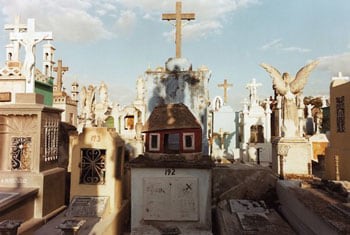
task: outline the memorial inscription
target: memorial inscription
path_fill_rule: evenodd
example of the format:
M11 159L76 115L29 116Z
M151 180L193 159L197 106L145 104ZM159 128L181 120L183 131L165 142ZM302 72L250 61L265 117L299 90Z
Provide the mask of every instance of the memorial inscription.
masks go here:
M106 207L108 199L108 197L100 196L75 196L72 201L66 213L67 218L68 217L102 217Z
M168 178L154 177L144 178L143 183L144 209L143 216L145 220L176 221L197 221L199 209L198 208L198 179L194 177L172 177Z

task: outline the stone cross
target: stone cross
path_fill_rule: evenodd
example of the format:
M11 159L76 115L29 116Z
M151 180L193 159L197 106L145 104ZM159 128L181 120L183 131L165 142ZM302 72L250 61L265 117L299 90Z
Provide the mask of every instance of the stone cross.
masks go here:
M195 14L193 13L182 13L182 3L180 2L176 2L176 13L174 13L162 14L162 20L166 20L170 21L171 20L175 20L176 32L176 37L175 41L176 47L176 58L181 58L181 34L182 24L182 20L189 20L187 21L194 20L195 18Z
M35 19L28 19L27 24L27 32L14 32L10 33L10 40L17 40L25 49L25 57L24 62L22 68L22 73L25 77L26 81L26 93L34 93L35 84L34 70L35 72L35 45L44 40L52 40L52 32L35 32Z
M58 64L56 68L55 66L53 69L54 72L57 72L57 91L61 93L62 87L63 82L62 79L64 72L68 71L69 67L63 67L62 64L62 60L58 60Z
M15 21L14 24L5 24L4 29L7 30L12 31L15 33L23 32L27 30L27 25L25 24L21 24L20 22L20 18L18 15L15 17ZM17 40L13 40L14 49L12 57L11 56L10 60L15 61L19 61L19 49L20 45L18 41Z
M218 84L218 87L222 88L221 87L224 89L224 103L227 104L227 92L228 88L234 86L231 84L227 83L227 80L225 79L223 84Z
M257 87L261 86L263 84L259 83L256 83L256 79L254 78L253 78L251 83L248 83L246 86L247 90L248 88L250 92L250 100L253 105L253 103L256 104L257 102Z

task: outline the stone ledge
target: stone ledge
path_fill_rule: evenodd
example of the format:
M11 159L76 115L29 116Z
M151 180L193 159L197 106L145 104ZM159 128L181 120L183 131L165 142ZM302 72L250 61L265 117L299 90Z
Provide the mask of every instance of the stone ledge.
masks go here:
M166 159L168 160L160 159L156 160L143 155L140 155L140 156L136 158L131 160L130 162L126 164L128 168L182 168L187 168L206 169L210 169L214 167L214 164L212 160L208 157L197 160L189 161L181 159L174 158L172 159Z

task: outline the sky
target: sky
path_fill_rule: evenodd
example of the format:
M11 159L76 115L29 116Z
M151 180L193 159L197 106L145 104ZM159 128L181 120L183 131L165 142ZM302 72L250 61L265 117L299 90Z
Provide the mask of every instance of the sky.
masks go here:
M272 80L266 71L258 65L262 63L270 64L281 72L288 72L294 76L299 69L313 60L320 60L319 64L310 76L304 90L304 96L314 96L329 95L329 86L332 77L341 72L345 75L350 75L350 0L295 0L291 1L273 0L182 0L182 6L185 13L192 12L196 14L196 20L183 22L183 32L182 55L191 62L194 70L204 65L213 72L209 82L209 93L212 100L216 95L223 96L223 90L217 86L225 80L234 85L228 91L228 103L237 111L242 109L243 99L250 97L246 85L254 78L263 85L258 89L258 97L263 99L273 95ZM111 101L124 105L130 104L136 96L136 81L147 69L165 65L168 58L175 56L174 30L174 22L162 21L161 14L175 12L175 0L4 0L0 0L0 28L7 23L14 23L15 15L20 15L22 24L29 18L34 18L36 22L36 31L51 31L54 39L51 43L56 47L55 60L62 59L64 66L69 66L69 71L64 74L64 87L70 90L70 84L77 80L81 86L92 84L98 85L103 81L107 84ZM5 47L9 42L9 31L0 30L0 66L5 65ZM36 50L37 56L37 67L41 68L42 47L38 46Z

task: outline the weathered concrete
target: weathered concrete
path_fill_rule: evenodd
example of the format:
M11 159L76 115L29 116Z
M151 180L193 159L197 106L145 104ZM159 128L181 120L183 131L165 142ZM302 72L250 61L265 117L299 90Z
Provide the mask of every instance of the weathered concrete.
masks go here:
M213 205L222 200L234 199L264 200L268 204L276 199L275 190L275 185L278 178L277 175L272 172L270 168L247 164L234 163L213 168Z
M293 228L300 234L315 234L319 235L340 234L350 234L350 210L349 206L319 190L310 187L306 188L301 188L300 181L291 181L279 180L277 184L276 188L281 206L281 211Z
M222 200L219 204L215 210L215 220L216 222L214 228L215 234L220 235L245 234L259 234L264 235L269 234L295 234L288 224L282 219L276 211L272 209L268 209L260 207L256 210L244 210L245 212L236 211L232 211L232 209L228 200ZM263 210L264 212L260 212Z

